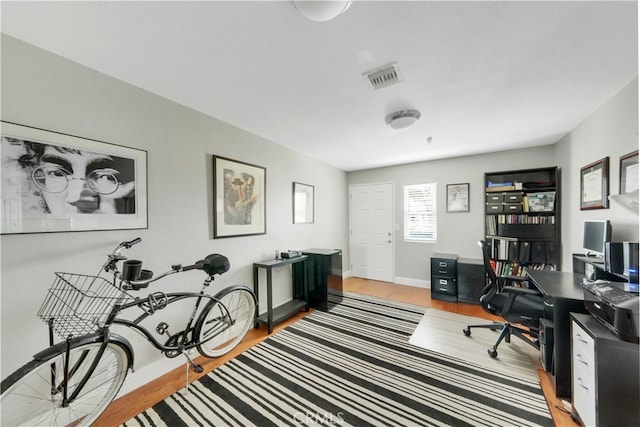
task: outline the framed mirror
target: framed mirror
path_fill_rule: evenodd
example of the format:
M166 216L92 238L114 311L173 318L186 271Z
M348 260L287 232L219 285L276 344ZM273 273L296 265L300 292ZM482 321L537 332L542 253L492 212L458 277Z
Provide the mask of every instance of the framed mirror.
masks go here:
M314 186L300 183L298 182L293 182L293 224L307 224L314 223Z

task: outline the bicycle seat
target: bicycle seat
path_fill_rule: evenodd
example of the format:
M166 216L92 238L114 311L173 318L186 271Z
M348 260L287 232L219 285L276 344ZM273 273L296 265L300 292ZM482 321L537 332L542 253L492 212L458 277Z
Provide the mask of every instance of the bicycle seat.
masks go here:
M218 274L222 274L226 272L230 269L230 264L227 257L219 254L210 254L203 260L198 262L202 264L202 268L205 272L211 276Z

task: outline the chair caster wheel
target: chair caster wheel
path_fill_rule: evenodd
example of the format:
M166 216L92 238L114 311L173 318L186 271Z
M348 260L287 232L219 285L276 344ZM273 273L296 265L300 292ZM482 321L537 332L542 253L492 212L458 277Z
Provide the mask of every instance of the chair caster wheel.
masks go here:
M487 350L487 351L491 358L496 358L498 354L496 350L493 348L491 348Z
M469 336L471 335L471 331L470 328L466 327L468 328L463 329L463 331L464 335L468 337Z

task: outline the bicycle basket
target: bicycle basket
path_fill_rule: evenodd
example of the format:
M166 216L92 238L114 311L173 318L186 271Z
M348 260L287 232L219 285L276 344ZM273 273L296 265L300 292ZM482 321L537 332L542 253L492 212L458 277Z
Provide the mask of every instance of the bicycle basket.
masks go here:
M47 323L51 322L53 329L61 338L65 339L70 336L77 336L91 333L104 325L115 303L122 303L131 297L127 293L115 286L110 282L102 277L68 273L56 273L56 278L38 312L38 316Z

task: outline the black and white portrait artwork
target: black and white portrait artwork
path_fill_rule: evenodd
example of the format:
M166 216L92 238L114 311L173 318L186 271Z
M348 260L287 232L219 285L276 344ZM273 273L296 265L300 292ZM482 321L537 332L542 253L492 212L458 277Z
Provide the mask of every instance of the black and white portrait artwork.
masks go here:
M68 137L68 145L62 133L52 141L20 134L30 132L11 132L7 130L8 124L3 123L1 141L1 180L3 223L3 232L39 232L129 228L128 219L135 219L143 212L146 226L146 200L143 209L138 196L140 186L136 175L140 155L134 150L102 143Z

